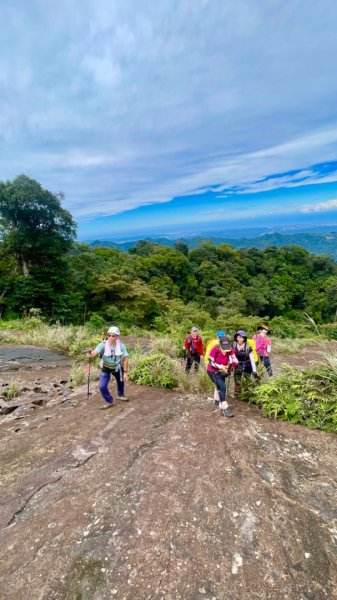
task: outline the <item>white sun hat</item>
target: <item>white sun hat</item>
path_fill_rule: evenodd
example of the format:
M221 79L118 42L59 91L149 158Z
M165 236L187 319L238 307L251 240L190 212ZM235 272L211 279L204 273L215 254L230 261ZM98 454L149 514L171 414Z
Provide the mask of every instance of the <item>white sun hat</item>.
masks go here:
M120 336L120 331L118 327L113 326L108 329L108 333L114 334L118 336Z

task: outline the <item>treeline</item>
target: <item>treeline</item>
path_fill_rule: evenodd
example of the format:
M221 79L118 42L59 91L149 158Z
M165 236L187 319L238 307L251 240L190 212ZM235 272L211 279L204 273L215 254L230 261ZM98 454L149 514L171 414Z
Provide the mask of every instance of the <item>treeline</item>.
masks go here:
M127 252L111 248L95 247L75 242L75 224L70 214L61 207L61 198L43 190L39 184L23 175L12 182L0 184L0 223L1 229L0 254L0 297L2 318L8 319L28 314L31 309L39 309L47 319L64 323L111 322L166 331L176 324L196 324L200 327L226 323L236 316L246 318L252 315L277 323L280 318L295 324L303 321L306 312L319 324L335 321L337 306L337 265L330 257L313 255L297 246L259 250L255 248L235 250L230 245L206 243L190 251L185 243L179 242L172 248L141 241Z

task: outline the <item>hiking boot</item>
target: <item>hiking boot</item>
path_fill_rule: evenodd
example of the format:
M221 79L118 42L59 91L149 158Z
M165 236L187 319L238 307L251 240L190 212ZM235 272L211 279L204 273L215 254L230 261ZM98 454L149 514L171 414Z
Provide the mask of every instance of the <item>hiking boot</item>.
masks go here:
M222 411L223 412L223 416L230 418L228 417L234 417L234 411L233 413L232 409L228 408Z
M130 401L128 400L130 399L126 396L119 396L119 398L118 396L119 400L126 402Z
M106 403L106 404L98 408L101 410L105 410L115 406L115 404L113 403Z

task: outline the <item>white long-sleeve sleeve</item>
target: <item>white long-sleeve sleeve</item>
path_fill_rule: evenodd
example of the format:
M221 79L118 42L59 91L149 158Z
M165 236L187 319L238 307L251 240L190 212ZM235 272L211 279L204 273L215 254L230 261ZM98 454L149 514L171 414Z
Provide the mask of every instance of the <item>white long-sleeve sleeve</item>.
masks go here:
M254 354L252 350L249 354L249 356L252 368L252 372L254 373L258 372L256 370L256 364L254 358Z

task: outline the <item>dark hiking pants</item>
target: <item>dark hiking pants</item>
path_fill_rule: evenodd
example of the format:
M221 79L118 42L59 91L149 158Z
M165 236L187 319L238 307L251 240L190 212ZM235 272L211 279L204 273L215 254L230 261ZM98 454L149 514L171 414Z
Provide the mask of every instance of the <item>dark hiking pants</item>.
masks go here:
M270 377L273 376L273 373L271 365L269 356L259 356L259 363L264 365L265 369L266 367L267 372Z
M193 353L190 353L187 355L185 372L187 373L190 372L191 368L194 362L194 367L196 371L199 369L200 363L200 354L197 352Z
M226 380L223 378L218 374L208 371L207 370L208 377L212 380L216 387L219 393L219 398L220 402L225 402L226 400Z

